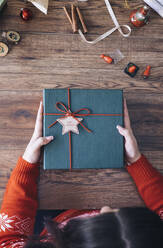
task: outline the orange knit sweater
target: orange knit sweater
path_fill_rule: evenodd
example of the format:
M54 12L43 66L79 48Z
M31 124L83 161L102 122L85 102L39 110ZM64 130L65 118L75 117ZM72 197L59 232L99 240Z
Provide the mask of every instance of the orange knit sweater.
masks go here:
M13 248L22 247L27 238L27 236L33 233L33 229L37 207L37 181L39 173L39 164L31 164L27 162L20 157L15 168L12 173L10 178L5 192L3 201L0 212L0 247L7 248ZM155 169L152 166L142 154L140 159L131 165L127 166L127 170L134 180L139 192L145 203L147 207L156 212L163 220L163 176ZM60 222L60 223L73 217L81 215L86 213L90 215L97 211L91 211L68 210L63 213L56 218L56 221Z

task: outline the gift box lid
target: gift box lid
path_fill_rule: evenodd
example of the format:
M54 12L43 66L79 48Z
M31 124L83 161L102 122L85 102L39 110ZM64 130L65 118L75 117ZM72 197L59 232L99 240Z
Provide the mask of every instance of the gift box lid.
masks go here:
M123 125L123 90L93 89L44 89L43 94L44 116L44 136L52 135L55 137L52 142L44 147L44 169L70 169L70 159L72 168L72 169L111 168L120 168L124 166L124 158L123 137L118 132L116 125ZM78 126L79 134L71 133L71 143L70 140L69 133L62 135L63 127L57 120L56 124L48 128L51 124L55 122L58 118L63 117L63 112L56 108L56 102L62 102L67 108L70 99L70 108L72 113L82 108L86 108L89 109L91 114L87 116L75 116L75 118L84 118L81 122L84 126L80 124ZM90 133L84 128L85 127L92 131ZM80 114L85 112L79 112Z

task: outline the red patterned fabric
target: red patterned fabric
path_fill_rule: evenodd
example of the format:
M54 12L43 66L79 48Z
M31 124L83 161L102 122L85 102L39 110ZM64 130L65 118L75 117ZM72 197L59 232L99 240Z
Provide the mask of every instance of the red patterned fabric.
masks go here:
M0 247L5 248L17 248L23 247L25 241L26 243L27 236L33 233L34 222L38 203L37 200L37 181L39 173L39 164L31 164L27 162L20 157L15 168L12 173L6 188L0 212ZM144 156L142 155L140 159L126 168L133 179L141 196L145 203L147 207L156 212L163 220L163 176L154 168L152 166ZM55 219L61 226L65 225L70 219L78 217L94 216L99 214L99 210L78 210L72 209L64 212L59 215ZM40 234L42 235L47 234L45 230Z

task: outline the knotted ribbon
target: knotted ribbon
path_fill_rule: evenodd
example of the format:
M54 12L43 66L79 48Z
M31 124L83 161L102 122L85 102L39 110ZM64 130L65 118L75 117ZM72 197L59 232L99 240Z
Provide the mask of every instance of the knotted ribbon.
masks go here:
M70 108L68 106L68 108L61 102L57 102L56 104L56 108L60 111L64 113L65 114L60 114L58 115L62 115L64 116L60 117L60 119L63 118L70 116L71 116L76 120L77 120L82 127L89 132L91 132L91 130L90 130L77 119L76 116L86 116L90 115L90 110L87 108L82 108L74 112L71 112ZM52 123L48 128L49 128L56 124L58 122L56 121ZM78 114L82 111L87 111L87 113L83 114ZM62 109L58 106L61 105L65 110ZM51 114L49 115L53 115L55 114Z

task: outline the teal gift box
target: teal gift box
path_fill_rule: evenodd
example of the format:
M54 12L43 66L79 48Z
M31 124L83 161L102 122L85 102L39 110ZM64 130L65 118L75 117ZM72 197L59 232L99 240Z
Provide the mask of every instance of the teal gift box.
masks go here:
M44 160L43 158L44 169L93 169L116 168L120 168L124 166L124 146L123 138L119 133L116 127L118 125L123 125L123 90L93 89L43 89L43 96L44 116L43 125L43 130L44 136L54 136L54 140L44 147ZM74 120L81 118L83 119L78 125L79 134L71 132L62 135L62 125L56 120L59 118L63 119L67 117L67 115L71 115ZM85 108L83 110L78 112L78 110Z

